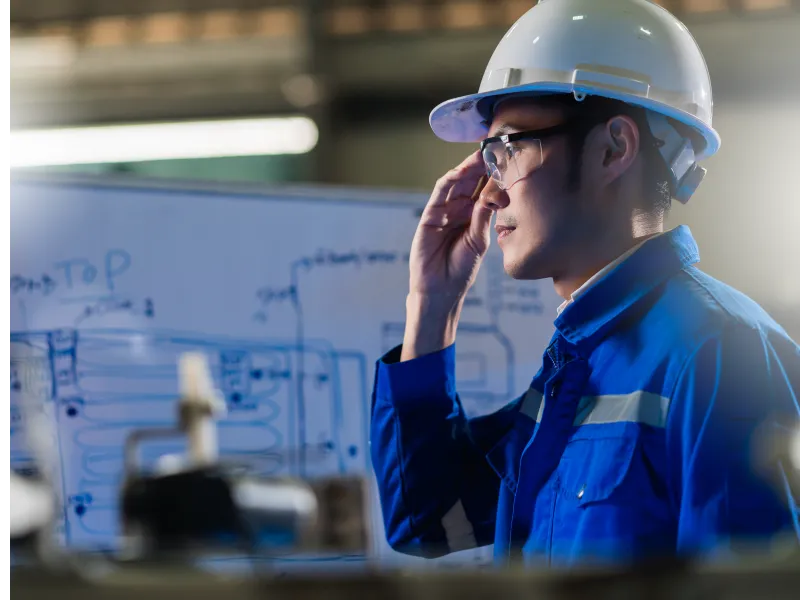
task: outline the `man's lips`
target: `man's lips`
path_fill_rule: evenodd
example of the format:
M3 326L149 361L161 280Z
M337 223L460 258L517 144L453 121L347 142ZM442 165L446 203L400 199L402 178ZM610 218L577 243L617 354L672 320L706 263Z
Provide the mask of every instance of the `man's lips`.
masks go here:
M513 227L498 224L494 226L498 237L498 241L503 239L508 236L512 232L516 229Z

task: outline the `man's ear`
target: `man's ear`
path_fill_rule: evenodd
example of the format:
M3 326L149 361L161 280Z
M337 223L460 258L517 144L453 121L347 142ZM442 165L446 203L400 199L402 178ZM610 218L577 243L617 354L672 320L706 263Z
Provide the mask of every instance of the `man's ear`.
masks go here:
M595 156L601 156L600 178L605 184L609 184L624 174L631 166L638 155L640 147L640 136L638 127L631 117L619 115L610 119L603 127L599 128L599 135L596 140Z

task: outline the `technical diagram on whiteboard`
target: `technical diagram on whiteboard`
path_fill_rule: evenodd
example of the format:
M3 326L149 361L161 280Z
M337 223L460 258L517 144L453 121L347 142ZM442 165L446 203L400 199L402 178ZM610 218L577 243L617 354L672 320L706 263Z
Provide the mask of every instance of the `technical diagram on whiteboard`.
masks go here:
M291 344L201 338L170 332L123 330L64 330L12 333L12 358L17 344L35 348L41 358L39 398L52 404L62 462L62 493L67 509L64 537L69 544L93 546L110 541L116 531L117 494L123 468L122 451L125 438L133 428L173 426L176 418L177 380L177 358L182 351L199 350L206 352L218 387L226 397L227 417L219 423L220 446L225 458L238 460L258 474L309 477L321 474L363 472L367 467L366 451L368 398L365 356L356 352L339 351L322 342L306 341L302 347L304 371L296 369L301 350ZM12 416L12 461L12 465L24 470L28 455L13 423L19 421L20 365L12 362ZM183 452L181 443L162 442L145 448L145 463L165 454ZM344 411L344 390L353 397L347 397L348 411Z
M220 445L224 457L242 462L258 474L307 476L368 470L368 418L372 360L361 351L337 349L331 342L306 337L303 315L295 314L297 335L287 340L240 339L156 329L87 328L82 318L72 321L76 327L12 333L12 465L23 472L30 464L20 436L20 365L14 363L14 347L23 346L38 358L35 394L54 420L61 465L62 499L66 508L62 529L65 543L96 548L111 543L117 535L117 498L122 473L124 440L132 429L173 426L176 416L178 355L195 349L207 353L217 387L225 396L228 415L219 423ZM519 286L505 291L496 264L488 264L485 285L472 291L467 300L465 313L479 318L460 322L457 355L458 392L468 415L499 407L515 395L515 346L498 324L499 315L514 312L519 305L541 311L536 294L516 306L507 300L521 295ZM113 295L91 305L93 314L136 311L137 315L149 318L153 311L153 300L136 302ZM256 294L261 309L282 302L300 305L296 283L282 293L261 287ZM402 341L404 322L382 322L379 334L384 353ZM180 442L159 442L145 448L143 460L153 464L160 456L184 452ZM92 312L75 304L80 317Z

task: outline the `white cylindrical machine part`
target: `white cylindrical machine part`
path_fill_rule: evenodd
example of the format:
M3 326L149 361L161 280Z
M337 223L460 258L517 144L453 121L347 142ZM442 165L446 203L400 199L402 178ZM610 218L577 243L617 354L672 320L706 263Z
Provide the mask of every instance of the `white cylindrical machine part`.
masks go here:
M55 499L53 495L45 484L24 479L11 471L9 492L10 504L10 535L12 539L30 534L45 527L54 516L55 508Z
M186 431L188 442L188 457L190 464L198 466L217 463L219 451L216 426L213 420L224 408L214 387L206 357L199 353L185 353L179 359L179 370L181 401L181 414L182 428Z

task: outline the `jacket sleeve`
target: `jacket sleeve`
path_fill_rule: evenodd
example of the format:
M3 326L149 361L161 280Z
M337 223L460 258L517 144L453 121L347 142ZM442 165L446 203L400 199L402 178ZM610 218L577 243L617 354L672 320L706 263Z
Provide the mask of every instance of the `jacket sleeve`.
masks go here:
M677 548L680 554L724 555L782 533L797 534L797 498L793 498L789 486L779 484L787 479L782 464L772 464L775 477L765 476L754 460L760 450L759 440L789 423L797 425L800 414L800 350L786 337L774 335L772 341L766 332L737 324L701 344L684 365L672 397L666 430L670 492L678 517Z
M455 347L451 346L441 351L401 363L399 346L378 362L372 402L370 447L372 462L376 475L387 539L392 548L403 553L427 557L434 557L469 548L492 544L500 481L485 459L485 454L510 427L515 403L489 416L467 420L455 390Z

